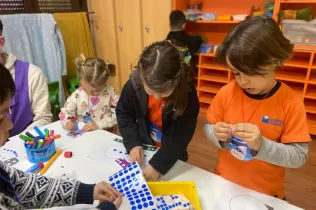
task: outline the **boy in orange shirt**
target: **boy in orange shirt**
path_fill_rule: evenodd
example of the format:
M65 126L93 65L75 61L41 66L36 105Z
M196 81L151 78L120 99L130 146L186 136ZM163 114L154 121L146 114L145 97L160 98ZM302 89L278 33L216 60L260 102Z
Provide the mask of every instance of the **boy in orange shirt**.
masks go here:
M293 51L293 45L283 35L275 21L269 17L260 16L241 22L230 32L216 52L219 61L229 67L236 78L221 89L214 99L207 113L207 122L203 130L208 138L220 149L215 173L231 181L246 187L285 200L284 180L285 168L297 168L303 165L307 159L308 144L311 140L308 131L305 109L302 99L290 88L285 84L275 79L275 71L282 65L284 61L290 58ZM244 160L249 156L248 162ZM247 156L247 146L249 151Z

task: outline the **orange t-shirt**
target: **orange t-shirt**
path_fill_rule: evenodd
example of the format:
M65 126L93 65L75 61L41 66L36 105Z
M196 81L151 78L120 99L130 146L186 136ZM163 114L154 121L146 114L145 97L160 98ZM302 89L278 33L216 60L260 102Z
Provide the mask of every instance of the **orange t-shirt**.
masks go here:
M153 96L149 95L148 104L148 109L150 125L150 135L156 146L161 147L162 131L162 120L163 106L165 103L165 99L156 100Z
M270 140L285 144L290 143L309 142L311 139L308 133L308 129L304 105L302 99L291 89L282 82L280 88L270 97L263 100L265 101L253 99L244 94L244 100L243 109L245 120L247 122L251 116L249 123L257 125L261 131L261 135ZM219 150L217 166L214 172L226 179L251 189L273 196L284 199L285 195L284 185L285 169L286 168L255 159L248 161L243 161L236 158L231 154L229 150ZM237 85L236 81L232 81L221 89L216 96L207 112L207 120L212 124L219 122L224 122L230 124L244 123L242 113L242 99L243 90ZM261 104L258 108L259 102Z

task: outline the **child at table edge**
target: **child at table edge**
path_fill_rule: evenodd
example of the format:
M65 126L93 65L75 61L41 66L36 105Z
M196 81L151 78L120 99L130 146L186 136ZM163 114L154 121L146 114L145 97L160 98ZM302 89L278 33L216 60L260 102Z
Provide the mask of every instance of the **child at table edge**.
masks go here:
M85 122L86 124L83 129L84 132L100 129L108 129L114 127L117 123L115 112L115 110L119 97L113 87L107 84L106 83L109 77L115 75L115 65L105 62L101 59L97 58L90 58L86 59L82 54L76 60L77 71L81 86L74 92L71 95L66 101L59 115L61 121L64 127L69 131L73 131L75 127L70 118L74 117L81 121Z
M168 172L179 159L185 161L188 159L187 147L191 140L195 131L199 109L199 104L196 90L193 83L189 81L189 70L176 46L167 41L153 43L145 49L141 55L137 68L131 75L129 79L124 86L116 109L119 130L125 147L130 156L132 162L136 160L141 164L144 160L144 152L141 144L149 144L158 146L160 148L147 164L143 171L146 180L156 180L160 175Z
M294 91L282 82L275 80L275 72L286 60L290 58L294 47L283 35L277 23L269 17L259 16L239 23L227 36L222 44L216 51L216 56L220 62L228 66L234 75L235 79L221 89L217 94L207 112L207 122L204 128L205 134L216 146L220 148L215 173L231 181L246 187L285 200L284 180L285 174L285 168L297 168L303 165L307 160L308 144L311 140L308 129L305 110L302 98ZM243 161L236 158L228 150L229 140L233 135L247 143L252 152L253 160Z
M77 204L93 204L93 200L113 200L113 202L105 202L100 204L96 209L109 210L113 210L119 208L121 201L121 194L109 185L104 182L95 185L93 184L85 184L78 181L67 181L60 179L55 179L37 175L32 173L26 173L9 166L4 165L4 163L0 161L0 210L11 209L46 208L56 206L69 206ZM14 82L8 70L0 63L0 146L3 146L9 136L9 131L13 126L7 115L9 111L11 97L14 96L15 88ZM112 198L105 197L106 193L110 194Z

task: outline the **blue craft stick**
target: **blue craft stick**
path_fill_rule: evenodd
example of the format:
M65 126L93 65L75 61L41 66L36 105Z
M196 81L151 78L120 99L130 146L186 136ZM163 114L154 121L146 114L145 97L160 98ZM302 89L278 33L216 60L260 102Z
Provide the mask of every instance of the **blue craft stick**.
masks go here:
M79 131L79 128L76 120L75 120L72 122L74 125L75 126L74 131Z
M41 138L45 138L44 132L43 134L42 131L36 126L34 126L34 130L39 134L40 137L41 135Z
M27 132L25 134L29 137L34 139L36 137L31 134L32 133Z

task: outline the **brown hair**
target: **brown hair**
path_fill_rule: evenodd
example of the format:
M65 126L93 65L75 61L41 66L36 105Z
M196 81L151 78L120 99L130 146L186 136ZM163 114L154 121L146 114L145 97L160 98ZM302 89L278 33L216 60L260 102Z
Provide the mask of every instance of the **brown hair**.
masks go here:
M85 59L85 58L82 54L77 58L75 59L75 63L77 67L78 77L81 79L83 79L91 85L91 86L96 87L103 85L105 85L110 75L111 76L115 76L116 72L115 67L116 66L110 63L106 63L101 59L95 58L91 58Z
M226 37L223 43L218 48L216 51L216 56L221 63L227 65L227 58L236 69L248 75L263 75L268 72L263 68L270 65L276 68L282 66L283 62L291 57L294 45L290 43L290 41L284 37L277 23L272 18L263 16L257 16L243 21L237 25L235 27Z
M189 67L185 64L182 56L178 50L177 47L168 41L163 41L159 42L156 42L145 48L142 54L141 54L137 68L140 72L139 76L139 80L146 84L150 89L158 93L163 93L171 89L174 89L173 93L167 98L166 103L164 107L164 112L169 112L175 110L174 118L175 117L181 116L184 112L187 106L188 100L188 92Z

